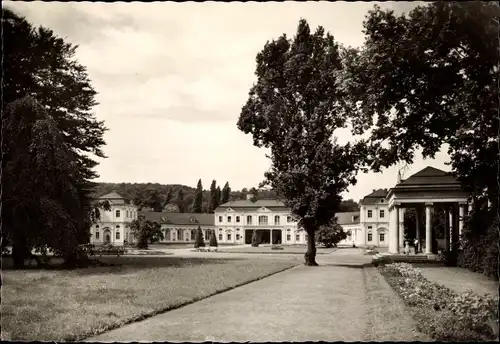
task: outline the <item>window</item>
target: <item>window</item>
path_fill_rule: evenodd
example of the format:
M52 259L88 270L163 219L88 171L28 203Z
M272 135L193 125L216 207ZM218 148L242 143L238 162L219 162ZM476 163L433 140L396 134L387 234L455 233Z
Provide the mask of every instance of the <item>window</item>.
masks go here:
M219 228L219 232L222 232L222 228Z
M127 209L126 214L127 219L129 216L129 212Z
M227 219L228 223L232 222L231 221L231 216L228 216Z
M247 224L252 224L252 217L253 216L249 215L247 217Z
M210 230L205 230L205 240L209 240L210 234Z
M229 232L227 235L227 240L230 241L231 239L231 235Z
M298 234L296 234L296 241L300 241L300 235Z
M274 218L274 223L277 225L281 224L280 223L280 216L278 215L277 214Z
M305 234L305 241L309 240L308 239L308 234Z
M239 232L241 230L238 228L235 230Z
M372 240L372 234L370 231L368 234L368 241L371 242Z
M223 234L219 234L219 241L222 241L223 239Z
M219 222L222 223L223 221L223 217L221 216L219 216Z
M118 230L116 233L116 240L119 240L120 238L120 233Z
M287 216L287 223L291 223L293 220L291 216Z
M96 229L99 229L99 225L96 225Z
M292 230L288 229L287 228L287 232L290 232Z
M99 233L100 232L96 231L96 239L99 239Z
M116 217L120 217L120 210L116 210L115 215Z
M258 217L258 221L259 225L267 225L268 223L268 217L263 215Z
M170 237L170 232L168 228L165 232L165 240L170 241L171 239L170 240L171 235Z
M380 242L384 242L385 240L385 233L379 233L379 240Z
M179 229L177 231L177 238L178 240L182 240L182 231L183 230Z
M289 234L288 233L286 238L288 238L285 240L290 241L291 241L291 235Z
M368 226L368 229L372 229L372 226Z
M372 218L372 210L368 210L367 216L368 218Z
M239 223L240 221L240 216L236 216L236 223Z
M240 234L237 233L236 236L236 240L240 240Z
M191 230L191 240L195 240L196 230Z
M384 210L380 210L380 218L384 218L385 214L385 211Z
M119 229L120 227L121 226L117 225L116 228Z

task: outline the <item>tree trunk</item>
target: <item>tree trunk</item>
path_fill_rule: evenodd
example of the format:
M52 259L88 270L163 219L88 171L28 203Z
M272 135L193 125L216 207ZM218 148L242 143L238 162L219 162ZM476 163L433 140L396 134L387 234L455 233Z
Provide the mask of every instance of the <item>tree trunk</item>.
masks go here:
M307 251L305 255L305 265L308 266L318 266L318 265L315 260L316 255L315 238L315 230L311 230L306 233L308 233L307 246Z
M26 240L23 239L25 238L18 237L13 239L12 251L13 263L15 269L23 269L24 267L24 262L27 257L27 253Z

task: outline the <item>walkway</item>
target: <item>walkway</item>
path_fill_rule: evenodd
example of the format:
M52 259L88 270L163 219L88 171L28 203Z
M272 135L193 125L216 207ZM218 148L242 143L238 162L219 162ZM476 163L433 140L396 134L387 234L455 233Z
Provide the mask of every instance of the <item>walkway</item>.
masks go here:
M499 287L499 282L490 279L482 274L476 273L466 269L457 267L419 267L421 268L423 276L432 281L441 284L457 292L464 292L468 290L471 290L480 295L490 294L498 297L499 293L498 289Z
M102 342L129 341L316 341L344 341L377 340L370 329L374 326L373 313L373 305L367 306L367 291L363 269L359 267L345 267L331 265L339 263L353 266L360 256L363 261L367 259L354 250L318 257L319 267L298 266L292 269L186 306L148 319L119 328L87 340ZM399 331L391 332L391 340L414 340L414 325L402 316L392 316L405 324L398 327ZM390 298L396 298L390 288L386 286ZM386 310L385 317L392 310Z

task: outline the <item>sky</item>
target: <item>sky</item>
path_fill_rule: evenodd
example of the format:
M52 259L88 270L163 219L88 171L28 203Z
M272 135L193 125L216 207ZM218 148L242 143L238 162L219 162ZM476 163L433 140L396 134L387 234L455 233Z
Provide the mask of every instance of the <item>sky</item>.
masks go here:
M23 16L35 26L42 25L52 29L57 35L78 46L76 57L87 70L97 94L98 104L94 109L97 118L104 121L109 130L105 135L107 159L98 159L100 164L97 168L100 182L113 182L182 184L194 187L200 177L206 190L214 178L222 186L227 180L233 190L256 187L270 166L265 150L253 146L252 138L238 130L236 124L250 88L255 81L255 57L268 40L276 39L284 33L290 37L294 35L300 18L306 19L313 30L320 24L345 46L360 46L363 42L362 23L365 15L374 6L375 2L284 2L225 3L207 2L108 3L14 2L4 1L5 6ZM359 200L376 188L392 188L396 183L398 165L377 173L359 174L357 184L349 188L343 198ZM404 173L404 178L428 166L449 171L447 151L443 149L433 160L423 160L421 154ZM378 4L383 8L391 8L397 13L405 12L416 6L417 2L384 2ZM349 132L341 132L339 136L340 141L350 140Z

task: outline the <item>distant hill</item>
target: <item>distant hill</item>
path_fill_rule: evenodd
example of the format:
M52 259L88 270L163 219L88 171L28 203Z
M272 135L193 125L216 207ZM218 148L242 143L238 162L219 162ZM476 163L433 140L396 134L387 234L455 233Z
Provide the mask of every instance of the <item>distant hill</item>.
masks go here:
M143 210L151 210L154 208L166 209L168 211L176 212L182 209L186 212L190 212L190 207L194 199L196 188L190 186L175 184L143 183L97 183L94 193L95 198L109 193L115 191L125 198L133 201ZM351 200L342 201L339 211L343 212L359 210L358 203ZM277 197L273 190L258 190L256 199L272 199ZM246 199L248 189L245 188L240 191L231 191L230 200ZM210 194L209 190L203 190L203 212L208 212L208 206ZM172 197L167 207L165 202L168 192L172 187ZM182 188L183 196L184 196L182 201L177 198L178 191ZM211 186L209 185L203 185L205 189ZM224 185L220 185L221 189Z

